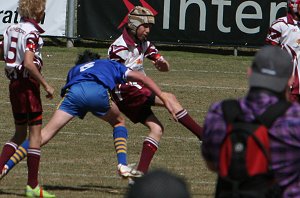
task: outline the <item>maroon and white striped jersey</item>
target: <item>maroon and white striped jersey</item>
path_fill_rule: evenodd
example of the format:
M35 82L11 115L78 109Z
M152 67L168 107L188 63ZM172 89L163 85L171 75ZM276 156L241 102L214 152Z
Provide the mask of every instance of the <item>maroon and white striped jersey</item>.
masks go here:
M145 41L139 44L136 44L133 40L128 34L128 33L125 28L122 35L112 43L108 50L108 57L109 59L117 61L124 64L127 67L133 69L131 70L139 71L145 74L143 63L144 63L144 59L145 57L150 59L151 60L157 60L160 56L158 53L158 51L154 45L150 42L149 41Z
M292 15L288 14L287 16L279 18L273 22L269 29L269 31L266 38L266 43L268 44L281 46L284 49L289 52L289 53L293 59L294 66L293 70L294 82L292 86L292 94L299 94L300 92L299 84L300 68L300 62L299 64L300 56L300 32L299 21L294 20Z
M27 19L21 19L20 23L9 26L6 30L3 35L3 41L1 42L4 52L4 58L6 65L5 69L6 75L9 79L28 78L28 71L23 67L23 63L25 55L25 52L29 50L35 53L34 61L40 71L42 64L41 49L43 45L43 40L39 35L45 31L33 20Z

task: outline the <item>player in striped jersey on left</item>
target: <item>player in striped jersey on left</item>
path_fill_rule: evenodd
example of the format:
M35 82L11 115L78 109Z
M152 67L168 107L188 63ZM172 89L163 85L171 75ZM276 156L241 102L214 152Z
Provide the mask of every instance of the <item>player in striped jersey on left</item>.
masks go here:
M53 99L54 88L50 86L41 74L41 69L43 65L41 54L41 49L43 44L43 40L39 35L45 31L37 24L43 19L46 4L46 0L19 0L18 7L18 11L21 17L21 21L17 24L9 26L3 34L3 39L0 45L0 57L6 62L5 70L7 78L10 80L9 89L10 98L15 124L15 134L3 147L0 159L0 170L5 171L5 164L14 154L18 147L25 139L27 135L27 127L29 130L29 136L30 142L27 154L28 177L26 189L26 197L34 197L42 195L44 197L55 197L55 195L49 193L41 188L38 181L38 173L41 153L40 149L42 118L42 105L40 95L40 86L41 84L47 94L46 98Z

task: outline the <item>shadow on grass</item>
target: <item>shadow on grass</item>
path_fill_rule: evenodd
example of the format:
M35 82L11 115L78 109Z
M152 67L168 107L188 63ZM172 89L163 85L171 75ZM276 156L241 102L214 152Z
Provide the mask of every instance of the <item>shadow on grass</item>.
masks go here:
M11 195L15 196L24 197L24 193L18 193L6 192L2 190L0 190L0 195L10 196L8 195L13 196Z
M101 185L103 186L97 185L91 185L73 186L59 186L47 185L43 185L44 189L51 191L73 191L78 192L91 191L95 192L96 191L109 194L118 195L122 195L127 192L127 188L125 187L107 186ZM9 192L7 191L0 190L0 197L5 196L13 196L24 197L24 193Z
M43 185L45 189L51 191L51 190L56 191L76 191L80 192L85 191L96 191L104 193L114 194L116 195L120 195L124 194L127 190L127 188L125 187L108 186L102 185L90 185L72 186L67 186L47 185Z
M116 195L122 195L127 192L127 188L125 187L108 186L102 185L91 185L73 186L69 186L47 185L43 185L44 189L51 191L55 192L53 191L71 191L80 192L89 191L98 192ZM5 196L5 197L12 196L24 197L24 193L9 192L7 191L0 190L0 197Z

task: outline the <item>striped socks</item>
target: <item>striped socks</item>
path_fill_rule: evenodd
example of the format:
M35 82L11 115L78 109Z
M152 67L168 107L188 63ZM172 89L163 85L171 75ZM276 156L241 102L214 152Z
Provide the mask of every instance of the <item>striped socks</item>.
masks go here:
M197 123L195 121L188 113L187 110L184 109L176 113L176 117L179 122L189 130L201 140L202 138L202 134L203 128Z
M41 152L40 149L33 148L29 148L28 151L27 157L28 175L28 179L27 186L28 184L31 188L35 188L38 184L38 175L40 159Z
M2 151L0 159L0 170L1 172L3 168L6 163L10 158L14 154L18 147L18 145L12 142L7 142L4 146L2 150Z
M123 126L117 126L119 127L115 127L113 131L114 144L117 155L118 164L128 165L127 164L127 141L128 133L127 129Z
M27 152L29 145L29 141L28 139L24 141L18 148L18 150L16 150L15 154L11 157L10 158L8 162L5 164L8 166L8 170L10 170L17 164L27 156Z

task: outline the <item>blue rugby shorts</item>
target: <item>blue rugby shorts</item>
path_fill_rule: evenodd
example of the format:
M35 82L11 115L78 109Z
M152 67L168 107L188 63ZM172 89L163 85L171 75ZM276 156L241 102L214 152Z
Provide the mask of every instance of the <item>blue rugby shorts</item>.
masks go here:
M109 93L107 89L101 84L91 81L85 81L87 82L82 82L72 85L68 90L66 94L62 100L58 108L59 109L74 116L78 116L79 118L83 119L88 112L92 112L91 113L98 117L105 115L111 106L111 101Z

